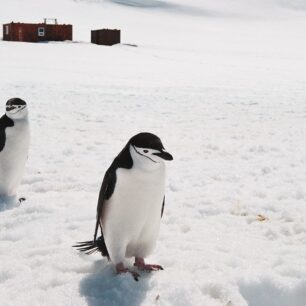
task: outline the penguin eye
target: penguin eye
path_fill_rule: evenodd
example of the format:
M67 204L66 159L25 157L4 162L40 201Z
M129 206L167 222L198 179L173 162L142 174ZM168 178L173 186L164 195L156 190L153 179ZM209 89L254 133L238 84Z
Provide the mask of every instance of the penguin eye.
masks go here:
M146 150L143 150L144 153L148 153L150 151Z

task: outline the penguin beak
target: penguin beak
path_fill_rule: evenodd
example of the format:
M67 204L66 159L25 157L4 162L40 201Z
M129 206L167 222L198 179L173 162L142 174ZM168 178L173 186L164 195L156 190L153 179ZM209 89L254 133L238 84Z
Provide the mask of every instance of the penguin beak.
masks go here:
M173 160L173 156L169 153L165 151L161 151L163 152L153 153L153 154L165 160L169 160L167 161Z

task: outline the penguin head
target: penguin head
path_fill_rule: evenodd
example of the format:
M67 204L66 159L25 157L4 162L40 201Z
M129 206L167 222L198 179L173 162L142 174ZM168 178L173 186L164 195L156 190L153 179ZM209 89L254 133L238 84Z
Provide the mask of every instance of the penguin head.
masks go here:
M135 163L140 163L145 166L152 167L162 164L165 160L169 161L173 159L172 155L166 151L159 137L153 134L149 133L139 133L131 138L129 142L130 148L130 153L132 158Z
M6 104L6 114L9 118L14 119L22 119L26 117L28 113L27 105L25 101L19 98L12 98L8 100Z

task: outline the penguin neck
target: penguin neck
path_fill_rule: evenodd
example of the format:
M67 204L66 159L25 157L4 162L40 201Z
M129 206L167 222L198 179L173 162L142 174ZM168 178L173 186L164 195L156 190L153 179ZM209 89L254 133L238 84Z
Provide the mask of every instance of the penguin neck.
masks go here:
M150 160L150 159L138 154L135 150L132 145L129 145L129 150L131 157L133 161L133 168L138 169L142 171L151 172L157 171L162 168L164 168L164 164L161 160L161 162L155 162L152 160Z
M24 110L23 110L21 114L17 113L12 115L6 112L6 115L7 117L15 122L27 122L28 120L28 110L26 109Z

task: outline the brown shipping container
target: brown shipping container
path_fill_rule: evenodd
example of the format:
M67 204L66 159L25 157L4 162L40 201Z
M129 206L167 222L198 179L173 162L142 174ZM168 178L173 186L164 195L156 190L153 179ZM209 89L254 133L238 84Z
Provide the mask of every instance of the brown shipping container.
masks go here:
M36 24L24 23L17 23L11 22L13 23L5 24L3 26L3 40L8 41L34 42L47 41L59 41L72 40L72 25L68 25L40 23Z
M91 42L95 44L102 45L107 45L109 46L120 43L120 34L121 36L120 30L114 29L100 29L98 30L92 30L91 33Z

